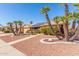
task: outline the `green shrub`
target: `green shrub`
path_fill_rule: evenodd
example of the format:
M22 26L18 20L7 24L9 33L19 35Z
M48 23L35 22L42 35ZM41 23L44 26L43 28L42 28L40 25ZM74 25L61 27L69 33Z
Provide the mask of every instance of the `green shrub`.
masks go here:
M48 30L46 29L41 29L40 32L46 34L48 34Z
M12 33L8 30L5 30L4 33Z
M51 33L51 32L50 28L44 28L40 30L40 32L46 35L53 35L55 33Z
M55 33L58 33L58 29L57 26L53 26L53 29Z
M35 29L37 30L33 30L33 33L38 33L36 34L41 33L39 29Z
M56 35L54 34L59 32L57 32L58 30L56 26L53 26L54 33L52 33L50 28L49 27L45 28L34 29L33 32L33 33L38 34L38 33L42 33L46 35Z

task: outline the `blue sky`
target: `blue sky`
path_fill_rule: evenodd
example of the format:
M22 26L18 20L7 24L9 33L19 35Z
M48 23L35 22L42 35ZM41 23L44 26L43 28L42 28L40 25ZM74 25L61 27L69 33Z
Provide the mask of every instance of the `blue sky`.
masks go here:
M53 19L54 16L59 16L64 15L64 7L62 6L58 6L61 4L51 3L13 3L15 4L10 3L8 4L0 4L0 24L5 25L6 25L7 22L11 22L17 20L22 20L25 24L29 24L31 20L33 23L33 24L42 22L46 22L46 20L44 16L44 14L43 16L40 12L40 9L45 6L49 6L51 9L48 14L49 14L50 19ZM69 11L73 11L72 10L76 11L76 10L72 8L74 8L70 3L69 6Z

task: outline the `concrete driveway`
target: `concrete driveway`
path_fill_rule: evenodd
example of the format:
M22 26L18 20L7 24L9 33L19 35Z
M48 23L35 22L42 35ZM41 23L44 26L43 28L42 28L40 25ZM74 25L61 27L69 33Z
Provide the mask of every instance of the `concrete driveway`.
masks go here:
M18 50L14 48L7 43L0 39L0 56L23 56L25 55Z

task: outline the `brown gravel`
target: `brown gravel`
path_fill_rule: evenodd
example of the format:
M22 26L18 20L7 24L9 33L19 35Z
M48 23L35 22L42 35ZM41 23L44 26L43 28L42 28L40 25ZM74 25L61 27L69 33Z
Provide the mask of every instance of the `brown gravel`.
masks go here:
M1 36L0 39L5 40L3 41L9 42L13 41L24 38L29 36L30 35L26 35L16 36L11 35L7 35L5 36Z
M79 44L62 44L64 43L60 44L45 44L40 42L40 40L43 38L48 38L49 37L54 38L51 36L45 35L42 35L35 37L28 40L23 41L12 45L14 47L23 53L29 56L52 56L50 55L59 56L70 56L71 55L72 56L79 55Z

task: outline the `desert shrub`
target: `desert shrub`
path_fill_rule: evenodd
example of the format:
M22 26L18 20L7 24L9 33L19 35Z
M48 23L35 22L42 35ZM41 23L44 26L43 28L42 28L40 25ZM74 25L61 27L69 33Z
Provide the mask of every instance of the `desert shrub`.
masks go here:
M37 34L41 32L37 29L33 30L35 29L32 29L32 33L30 30L26 31L27 34Z
M54 35L58 33L58 29L57 26L53 26L54 33L52 33L50 28L49 27L45 28L41 28L40 31L40 32L45 34L46 35Z
M76 33L72 31L72 29L69 29L69 36L72 36Z
M35 34L41 33L39 29L35 29L34 31L33 29L33 33L37 33Z
M11 31L8 27L7 29L5 28L4 27L2 31L5 33L10 33Z
M55 35L55 32L56 34L58 30L56 26L53 26L54 33L52 33L50 28L49 27L36 29L33 29L33 33L37 34L40 33L47 35Z
M40 29L40 32L46 35L53 35L55 33L51 33L51 32L50 28L42 28L44 29Z
M48 30L45 28L41 29L40 32L44 34L48 34Z
M58 33L58 29L57 26L53 26L53 29L55 33Z
M4 30L4 33L12 33L8 30Z

